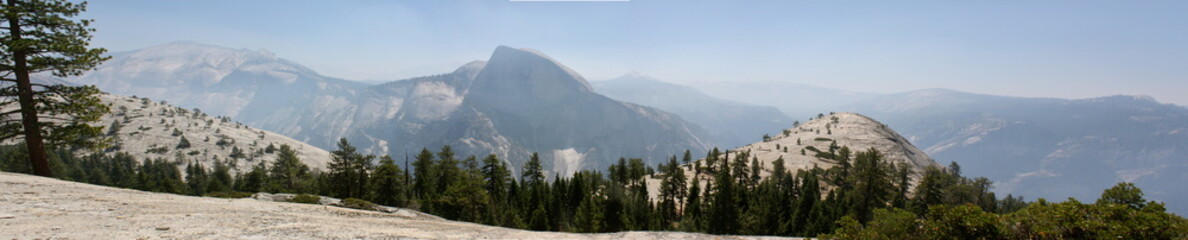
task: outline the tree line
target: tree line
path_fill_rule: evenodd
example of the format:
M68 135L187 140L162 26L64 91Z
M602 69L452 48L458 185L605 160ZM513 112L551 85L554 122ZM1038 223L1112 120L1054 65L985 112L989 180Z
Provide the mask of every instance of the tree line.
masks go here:
M702 160L694 161L691 152L672 157L653 168L640 159L620 159L605 171L583 170L569 176L546 176L539 156L533 153L517 177L506 163L495 155L458 157L448 145L435 152L424 148L403 166L389 156L364 155L343 138L324 172L305 165L290 146L282 145L275 151L277 161L258 163L249 170L234 171L227 161L214 160L212 167L183 159L146 159L142 162L125 153L78 156L67 150L51 151L50 159L58 178L82 182L160 192L214 196L245 196L252 192L301 193L360 199L384 205L414 209L448 219L539 231L611 232L635 230L699 232L715 234L729 234L866 238L865 233L885 231L890 221L900 230L934 229L926 223L946 223L945 217L975 217L1028 216L1031 222L1005 222L1036 225L1064 221L1089 221L1084 219L1058 219L1041 213L1056 211L1098 211L1075 203L1024 202L1020 196L996 197L990 190L991 182L984 178L969 178L961 175L957 164L944 168L930 167L922 173L918 186L911 186L913 173L907 164L893 164L874 148L854 153L847 147L830 147L824 160L836 166L792 171L785 168L783 159L776 159L769 168L748 152L710 150ZM1184 236L1183 218L1164 212L1161 204L1131 199L1116 201L1140 208L1105 208L1113 214L1131 214L1128 209L1149 215L1160 222L1144 225ZM11 146L0 148L3 171L29 171L23 148ZM950 227L943 231L966 232L971 228ZM995 229L1020 229L1015 225ZM648 189L657 189L654 199Z

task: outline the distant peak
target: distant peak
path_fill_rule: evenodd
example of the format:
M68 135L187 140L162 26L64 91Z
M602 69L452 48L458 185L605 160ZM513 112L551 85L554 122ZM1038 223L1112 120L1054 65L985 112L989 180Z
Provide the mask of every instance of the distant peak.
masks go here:
M587 81L581 76L574 71L543 53L536 50L525 48L514 48L507 46L498 46L490 58L486 63L483 72L493 71L490 74L512 74L512 79L527 80L537 78L548 78L547 81L551 81L572 82L574 87L579 91L591 92L592 89ZM535 79L538 80L547 80L545 79Z
M477 70L481 70L488 63L485 61L477 60L465 64L457 69L456 71L473 71L477 72Z
M615 79L618 80L642 81L659 81L657 78L647 75L641 73L637 71L634 70L621 76Z
M485 67L487 63L486 61L472 61L460 67L453 72L455 74L464 74L470 79L475 78Z
M245 48L237 49L229 47L208 44L185 40L186 41L179 41L169 42L164 44L152 46L138 50L133 51L136 52L168 52L174 54L187 52L190 53L204 53L211 54L215 53L226 54L236 53L271 58L276 58L276 54L266 49L260 49L254 50Z
M1157 102L1159 101L1152 96L1148 95L1132 95L1129 97L1131 97L1136 100L1148 101L1153 102Z
M1151 96L1147 95L1115 95L1111 96L1108 96L1092 98L1084 99L1090 101L1117 101L1121 102L1128 101L1139 102L1156 103L1160 103L1158 100Z
M946 88L929 88L927 89L922 89L918 90L910 91L910 93L921 94L961 94L966 92L964 92L959 91L955 90Z
M497 47L491 58L492 62L498 57L531 57L544 59L554 63L560 65L559 63L545 54L537 50L528 48L515 48L503 45Z

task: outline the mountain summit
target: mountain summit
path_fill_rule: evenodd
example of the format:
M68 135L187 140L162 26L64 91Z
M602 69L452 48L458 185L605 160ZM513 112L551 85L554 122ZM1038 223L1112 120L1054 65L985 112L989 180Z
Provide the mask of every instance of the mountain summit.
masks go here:
M577 73L540 52L529 49L517 49L505 46L499 46L494 52L482 72L476 78L473 86L477 89L484 89L496 94L509 95L513 98L532 98L537 101L548 102L558 102L577 94L592 93L592 89L585 79Z
M585 79L574 71L538 51L501 46L495 50L485 67L476 77L463 103L489 118L494 128L514 144L553 157L553 169L559 172L572 172L585 168L601 168L607 165L605 161L588 161L592 159L609 160L621 157L635 157L657 160L687 150L704 150L710 145L699 127L685 122L678 116L649 107L617 101L596 93Z
M940 167L935 160L913 145L905 138L882 123L868 117L854 113L835 113L818 118L786 130L783 134L772 136L769 140L748 145L732 150L736 152L748 152L766 166L770 166L772 161L782 157L789 170L810 169L816 166L827 168L834 166L837 162L821 157L827 153L835 152L841 147L846 147L854 152L865 151L872 148L883 154L885 160L894 164L906 163L911 166L917 177L929 166Z
M242 119L259 118L283 108L280 103L313 101L313 95L364 86L359 83L322 76L310 69L291 61L279 58L270 52L261 50L235 49L189 42L175 42L133 51L113 53L113 58L85 75L69 80L74 83L94 85L107 92L123 95L134 95L167 100L171 103L188 108L199 108L214 114ZM257 116L241 116L245 114Z
M459 156L496 154L517 169L536 151L547 171L566 174L583 169L601 169L621 157L647 159L652 163L686 150L705 151L711 144L702 129L675 115L649 107L614 100L594 92L589 83L578 73L538 51L501 46L496 49L487 61L475 61L460 67L455 72L370 85L320 75L307 68L264 51L236 49L181 42L115 54L113 59L88 75L69 80L76 83L97 85L102 90L124 95L148 96L186 108L200 108L214 115L230 116L252 126L280 133L322 148L334 148L339 138L346 138L360 149L374 154L411 155L424 148L436 149L449 144Z

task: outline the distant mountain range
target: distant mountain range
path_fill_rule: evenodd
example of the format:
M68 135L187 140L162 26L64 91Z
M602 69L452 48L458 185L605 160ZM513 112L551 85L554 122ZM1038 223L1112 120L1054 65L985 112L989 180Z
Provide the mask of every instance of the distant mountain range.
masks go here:
M414 154L422 148L434 149L450 144L460 156L497 154L517 168L534 152L539 152L547 171L565 174L581 169L603 169L618 157L643 158L651 163L688 150L703 152L713 144L704 130L672 114L649 107L614 100L596 93L580 75L541 53L532 50L498 47L488 62L472 62L451 73L370 85L324 76L290 61L279 58L265 51L239 50L186 42L178 42L134 51L113 54L114 58L94 71L69 81L82 84L93 84L108 92L162 99L179 106L199 108L212 114L233 117L249 125L278 132L323 148L332 149L338 138L345 137L363 149L376 154Z
M1097 199L1099 189L1105 189L1120 181L1134 182L1145 191L1149 198L1168 202L1170 210L1181 213L1188 212L1188 192L1181 184L1188 181L1188 108L1160 103L1148 97L1136 96L1116 96L1071 100L1064 99L1007 97L975 94L943 89L928 89L875 97L854 103L838 110L861 112L879 119L898 130L940 162L954 161L960 164L965 174L972 176L985 176L995 181L997 191L1022 195L1032 199L1043 197L1055 200L1072 197L1084 200Z
M783 129L792 126L794 121L776 108L768 106L743 103L712 97L695 88L660 81L654 78L636 73L632 73L610 80L592 82L597 92L618 100L656 107L665 111L671 112L705 128L717 144L723 147L737 147L754 142L774 129Z
M743 79L731 79L727 81L703 82L691 85L711 96L722 99L763 106L773 106L794 119L803 121L820 113L836 112L839 107L881 95L882 94L840 90L831 88L791 82L763 81L751 81Z
M1146 97L1116 96L1079 100L992 96L937 89L888 94L854 92L788 83L738 81L701 84L695 89L636 75L593 84L543 53L500 46L488 61L471 62L450 73L370 85L324 76L264 51L240 50L190 43L175 43L116 54L114 59L88 75L69 81L97 85L100 89L118 94L146 96L189 108L197 107L213 115L231 116L251 126L274 131L323 148L331 148L340 136L371 152L398 155L449 144L463 155L497 153L517 167L533 152L539 152L550 172L566 173L581 169L603 169L619 156L647 158L650 164L687 149L701 154L710 146L732 147L758 140L765 133L773 136L790 127L789 118L804 121L818 113L855 112L878 119L942 164L956 160L967 176L986 176L996 182L996 191L1036 198L1093 200L1101 190L1119 181L1133 181L1153 199L1167 201L1172 212L1188 212L1188 191L1177 184L1188 181L1188 108L1160 103Z
M1175 212L1188 212L1188 193L1179 183L1188 181L1188 107L1160 103L1147 96L1112 96L1086 99L1024 98L976 94L944 89L929 89L890 94L857 93L792 83L765 83L751 84L741 82L729 84L703 85L706 93L735 101L761 103L762 99L771 99L769 105L779 106L782 111L798 118L837 111L861 113L881 120L941 163L958 162L966 176L986 176L996 182L995 191L1025 196L1030 199L1045 198L1056 200L1073 197L1086 201L1096 199L1100 191L1120 181L1134 182L1145 191L1149 198L1169 202L1169 209ZM653 93L651 102L680 102L688 99ZM651 89L650 84L618 86L624 88ZM831 102L816 106L808 106L821 101ZM679 112L658 104L661 109ZM778 129L774 128L768 133L774 136Z

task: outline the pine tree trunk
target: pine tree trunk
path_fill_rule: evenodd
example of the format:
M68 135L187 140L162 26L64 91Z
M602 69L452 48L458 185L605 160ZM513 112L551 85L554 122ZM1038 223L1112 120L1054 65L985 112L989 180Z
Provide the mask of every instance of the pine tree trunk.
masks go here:
M42 136L41 135L34 98L34 93L29 75L27 63L27 52L25 48L21 47L12 47L14 66L13 72L16 74L18 93L18 99L21 110L23 129L24 127L25 140L34 174L46 177L53 177L47 159ZM22 34L20 21L19 17L14 14L10 14L7 18L9 25L11 41L15 42L22 39ZM15 0L9 0L7 3L9 9L15 11L19 11Z

